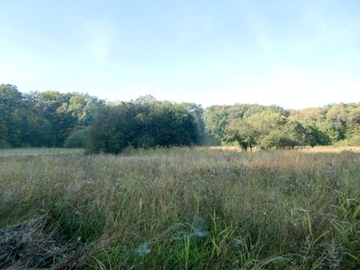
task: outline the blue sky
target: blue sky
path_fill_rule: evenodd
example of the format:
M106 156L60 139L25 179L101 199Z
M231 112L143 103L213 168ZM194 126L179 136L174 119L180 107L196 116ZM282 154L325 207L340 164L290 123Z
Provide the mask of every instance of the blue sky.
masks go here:
M226 0L219 1L203 0L133 0L129 1L93 0L0 0L0 82L16 85L21 92L55 90L62 92L81 92L112 101L129 101L142 95L151 94L160 100L195 102L207 106L218 104L255 103L267 105L274 104L293 109L322 106L331 103L346 102L360 102L360 0L240 0L236 1Z

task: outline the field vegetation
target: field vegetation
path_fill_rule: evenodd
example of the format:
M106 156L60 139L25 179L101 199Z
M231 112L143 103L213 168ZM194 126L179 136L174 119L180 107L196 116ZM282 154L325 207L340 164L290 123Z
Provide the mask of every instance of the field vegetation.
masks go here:
M311 146L360 146L360 103L347 103L329 104L323 107L298 110L285 109L275 105L266 106L258 104L213 105L204 109L200 104L184 102L159 101L151 95L141 96L137 100L113 102L102 100L96 97L81 93L64 93L52 91L21 93L15 85L0 84L0 149L40 147L73 148L84 148L89 153L119 154L130 146L134 148L145 148L195 146L240 146L243 150L285 148L291 148Z
M259 151L250 152L203 148L166 148L142 150L126 150L120 155L84 155L83 150L55 149L20 149L0 151L0 269L14 265L54 269L360 269L360 156L358 148L316 148L311 149Z

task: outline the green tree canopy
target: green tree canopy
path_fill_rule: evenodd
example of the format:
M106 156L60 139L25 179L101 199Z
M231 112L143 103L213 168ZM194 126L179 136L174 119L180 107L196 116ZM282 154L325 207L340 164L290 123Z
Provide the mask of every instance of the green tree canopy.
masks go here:
M21 120L23 117L22 104L23 96L18 90L16 86L8 84L1 84L0 87L0 145L8 145L12 147L17 147L21 146Z
M170 102L161 102L149 97L141 97L135 101L129 102L122 102L115 105L108 106L100 111L91 130L91 145L89 151L95 153L101 152L108 153L117 154L123 151L126 147L131 146L135 148L149 148L159 146L163 147L180 146L190 146L198 143L199 135L199 130L194 116L180 104L174 104Z

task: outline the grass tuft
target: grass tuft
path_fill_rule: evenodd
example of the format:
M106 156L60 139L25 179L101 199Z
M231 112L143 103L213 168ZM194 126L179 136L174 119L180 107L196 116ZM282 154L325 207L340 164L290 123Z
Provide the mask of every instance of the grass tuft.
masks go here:
M270 151L246 152L206 148L166 148L146 150L129 150L118 156L104 155L84 156L82 150L54 149L44 149L0 150L0 268L17 265L58 269L359 269L360 257L360 154L353 149L326 148ZM52 260L38 257L39 249L47 247Z

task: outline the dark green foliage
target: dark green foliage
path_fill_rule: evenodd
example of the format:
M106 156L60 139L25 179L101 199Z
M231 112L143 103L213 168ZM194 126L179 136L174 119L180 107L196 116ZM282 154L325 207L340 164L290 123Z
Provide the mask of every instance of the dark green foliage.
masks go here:
M8 142L4 140L0 140L0 149L6 149L11 148L11 146Z
M170 102L160 102L148 97L142 97L133 102L122 102L113 106L109 106L100 111L91 130L91 142L89 148L89 152L97 153L101 152L108 153L117 154L121 152L127 147L131 146L135 148L152 148L158 146L162 147L181 146L190 146L197 143L199 131L195 117L187 110L182 105L174 104Z
M210 139L207 134L205 130L205 125L203 117L204 111L204 110L201 105L193 103L182 102L180 105L193 115L195 119L197 124L199 137L198 142L201 145L206 145L208 144Z
M309 145L312 147L316 146L317 145L329 145L331 144L331 140L329 136L324 132L314 125L310 125L306 126L305 124L305 136L306 134L305 141L305 145Z
M100 139L92 142L92 148L108 152L110 148L119 153L128 146L136 148L152 148L157 146L190 145L194 144L205 145L238 144L244 149L250 149L255 146L263 148L291 148L301 146L310 146L334 144L339 145L359 145L358 140L360 133L360 103L340 104L331 104L318 108L309 108L302 110L285 110L281 107L275 105L267 106L255 104L236 104L232 106L224 106L216 105L203 109L200 104L186 103L175 104L170 102L160 102L150 95L142 97L133 102L106 105L104 101L86 94L74 93L61 93L57 91L32 92L24 94L18 91L16 86L8 84L0 84L0 147L4 148L13 147L62 147L67 139L74 141L74 137L69 137L77 131L92 126L97 115L103 120L97 123L91 133ZM108 120L108 114L121 116L119 120ZM83 136L76 134L75 139ZM99 126L103 130L94 130ZM192 130L195 124L197 130ZM113 109L108 107L120 107ZM70 147L71 143L65 143Z
M132 111L129 106L134 105L131 103L124 103L114 106L109 106L101 110L98 114L98 116L94 123L93 127L91 129L90 141L90 145L88 151L92 153L98 153L100 152L116 154L121 152L128 146L136 132L132 126L136 123L127 121L131 119L136 122L135 115L131 115ZM122 131L125 130L126 134Z
M251 150L256 143L255 139L251 135L234 130L235 131L233 131L223 139L225 143L237 142L242 149L246 151L248 149L250 149Z
M98 99L87 94L70 93L64 94L56 91L32 92L25 94L20 93L15 86L2 84L0 87L0 140L2 147L20 147L24 146L35 147L59 147L63 146L65 139L76 130L84 128L92 124L98 110L105 105L104 101Z
M299 145L300 143L301 142L292 139L288 136L280 131L271 131L271 132L262 138L259 144L260 148L268 149L275 148L294 148L294 147Z
M65 140L74 130L91 125L94 119L98 109L104 106L104 102L97 99L98 98L91 97L87 94L69 93L65 94L55 91L48 91L40 93L34 92L32 94L37 101L36 107L42 118L46 120L48 124L46 129L47 133L47 146L56 146L58 147L63 145Z
M219 106L215 105L208 108L204 111L204 115L203 115L205 126L205 131L212 135L217 139L220 140L226 135L226 128L229 122L229 112L228 110L229 106Z
M86 148L88 145L90 141L90 128L84 128L86 129L81 129L76 131L69 136L65 141L64 146L66 148Z
M1 84L0 87L0 141L3 141L3 145L7 144L13 147L17 147L21 146L21 125L22 112L21 107L22 95L17 89L17 87L9 84Z

